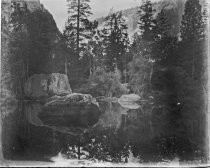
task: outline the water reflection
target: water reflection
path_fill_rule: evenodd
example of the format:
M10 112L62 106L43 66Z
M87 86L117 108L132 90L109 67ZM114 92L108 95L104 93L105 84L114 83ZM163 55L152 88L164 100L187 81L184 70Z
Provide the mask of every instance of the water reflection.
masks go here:
M70 121L76 118L74 118L72 119L70 115L70 117L65 115L65 111L62 109L52 109L52 111L49 111L42 103L38 102L32 102L34 101L26 103L25 106L25 112L27 115L27 119L29 123L30 124L34 126L48 128L54 131L57 131L61 133L77 136L78 135L82 135L85 129L86 128L82 127L74 126L73 124L77 125L78 124ZM76 109L75 112L78 112ZM69 118L71 119L69 122ZM49 114L47 113L52 112Z
M104 140L104 149L106 149L106 145L108 145L110 149L109 149L114 159L117 152L121 150L123 151L127 144L127 142L131 144L132 148L132 152L135 157L139 156L143 156L144 160L161 159L161 157L166 151L173 154L176 149L184 149L179 152L183 153L184 150L192 154L192 148L189 141L185 141L184 137L171 136L170 132L164 132L166 127L165 124L167 120L166 116L160 116L160 114L164 115L163 110L161 114L156 111L152 110L147 106L142 106L142 110L139 102L135 102L133 107L130 103L124 102L123 106L115 98L114 101L100 101L99 104L100 114L98 118L94 115L97 109L86 106L81 110L81 106L76 106L71 108L67 106L62 108L59 106L47 109L43 103L34 101L26 102L19 107L18 114L21 112L21 117L17 118L17 129L18 134L14 139L14 143L11 150L13 152L17 152L17 157L22 156L24 160L42 160L47 157L49 160L51 156L56 156L59 152L68 153L68 146L76 146L78 151L78 146L82 148L92 143L90 152L95 150L94 146L99 145L99 147ZM169 149L164 148L166 144L170 144ZM90 142L95 138L97 142ZM7 121L7 130L10 128ZM186 152L182 155L187 155ZM14 120L15 116L11 118ZM140 108L135 108L139 106Z
M111 127L120 128L120 127L122 123L122 116L127 114L127 113L129 109L124 108L117 102L102 102L104 103L100 103L100 107L102 108L104 112L102 116L100 118L98 123L97 124L104 127Z
M24 106L26 116L29 123L35 126L42 127L46 127L59 132L68 134L73 135L81 135L84 130L92 128L90 127L86 127L78 126L78 118L75 118L75 113L79 113L80 108L77 107L73 109L74 113L74 114L71 115L70 119L67 119L68 115L64 115L65 111L69 112L71 111L61 109L57 108L57 110L53 109L53 112L48 109L43 104L39 102L35 102L31 101L32 102L25 103ZM129 116L129 118L136 118L139 110L135 110L126 108L121 106L120 103L116 102L100 102L99 105L102 112L97 122L94 126L109 127L119 128L124 124L125 126L127 116ZM48 111L52 112L50 115L44 115L46 114L50 112ZM68 106L64 108L71 108ZM82 117L80 116L82 115L78 116L76 117ZM81 120L79 121L85 121L83 120L85 119ZM74 122L77 120L77 123Z
M85 126L77 123L85 121L87 123L91 123L90 119L97 120L93 117L94 113L94 108L83 108L89 112L87 117L87 115L82 116L81 107L74 107L73 110L75 111L67 110L70 107L64 107L67 109L62 109L59 107L53 109L52 114L49 109L46 110L44 103L33 101L28 101L20 106L19 110L22 111L23 116L21 120L19 121L17 141L18 151L18 156L23 156L24 160L28 157L33 160L42 160L47 157L54 156L68 145L77 141L87 132L94 128L98 127L103 128L114 128L118 129L122 128L126 128L128 124L133 122L131 120L135 119L140 111L138 110L131 110L127 108L122 107L117 101L111 102L100 102L99 106L101 113L96 123L92 126ZM76 119L76 123L72 121L75 119L71 117L76 114L79 114ZM65 115L68 111L69 115ZM77 119L81 116L81 120Z

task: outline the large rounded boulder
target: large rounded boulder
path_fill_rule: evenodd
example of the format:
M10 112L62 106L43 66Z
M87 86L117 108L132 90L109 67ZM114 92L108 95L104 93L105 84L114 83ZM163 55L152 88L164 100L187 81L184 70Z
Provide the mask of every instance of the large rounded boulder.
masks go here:
M64 96L56 96L49 98L47 102L45 104L43 110L43 112L39 114L39 118L46 124L49 125L60 126L75 127L79 127L88 128L93 126L98 121L100 114L99 106L95 99L91 95L87 94L86 94L75 93Z
M61 95L59 96L70 94L72 93L69 82L68 77L64 74L56 73L54 73L50 74L36 74L30 77L26 83L25 86L25 96L31 99L38 99L47 98L54 95Z
M48 98L45 104L36 103L32 103L32 102L27 105L27 112L29 117L29 122L33 125L38 126L42 126L51 128L61 132L66 131L64 132L70 133L74 132L75 134L75 129L83 130L86 129L90 128L95 125L98 121L101 114L98 103L96 101L91 95L87 94L74 93L64 96L54 96L50 98Z

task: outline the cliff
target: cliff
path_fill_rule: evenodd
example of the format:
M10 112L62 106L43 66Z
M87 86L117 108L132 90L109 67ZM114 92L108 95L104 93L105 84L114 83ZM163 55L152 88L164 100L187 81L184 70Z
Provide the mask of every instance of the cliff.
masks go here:
M8 159L12 159L14 155L23 150L24 146L21 147L20 142L24 144L24 137L27 133L26 128L23 127L23 124L27 124L26 115L24 112L24 105L23 96L21 91L23 87L23 79L25 71L23 70L22 61L27 60L23 57L23 54L32 61L29 62L30 68L29 71L29 76L36 72L41 73L63 72L65 70L57 68L63 66L56 66L63 63L58 59L66 54L61 48L61 34L58 29L52 15L46 10L39 0L1 0L1 19L2 23L1 28L1 94L1 118L2 124L1 131L2 147L0 153L3 153L4 158ZM12 32L14 27L11 23L11 15L14 11L14 2L22 7L26 5L29 12L27 16L28 25L25 31L16 34ZM20 37L29 37L30 41L25 41ZM15 44L10 45L12 41L13 44L16 39Z
M157 1L152 1L153 3L153 8L155 9L154 18L159 13L162 8L166 13L167 14L169 23L172 25L171 34L177 36L179 33L182 16L184 12L184 9L186 0L161 0ZM124 17L128 26L128 33L131 38L138 29L138 23L140 16L138 12L139 11L139 7L133 7L135 8L131 8L123 10L122 9L122 14ZM105 18L106 17L101 17L96 20L99 22L99 27L103 25ZM201 4L203 4L203 0L202 0Z
M15 62L20 62L20 60L14 60L15 54L10 52L14 47L10 44L13 39L14 41L14 34L12 37L12 28L13 26L10 21L12 12L14 12L14 2L19 3L21 7L26 4L28 9L30 13L28 20L30 21L25 32L25 36L30 37L30 48L28 48L28 55L32 56L28 56L31 61L29 70L31 74L36 73L43 73L62 72L65 70L61 69L61 70L57 68L56 64L60 64L59 59L62 56L66 54L61 48L61 34L54 20L52 15L46 10L39 0L3 0L2 2L1 11L2 15L1 16L2 25L1 38L1 81L2 85L1 94L4 95L12 94L13 87L11 88L12 80L16 74L13 69L17 65L17 69L20 69ZM41 40L44 40L43 45ZM42 62L46 64L47 65L43 65ZM46 51L47 46L49 49Z

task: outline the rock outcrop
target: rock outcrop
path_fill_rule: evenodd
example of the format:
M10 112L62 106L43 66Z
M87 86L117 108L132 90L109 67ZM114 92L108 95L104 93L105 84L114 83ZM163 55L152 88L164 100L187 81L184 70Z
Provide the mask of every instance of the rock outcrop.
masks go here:
M64 96L54 96L49 98L45 104L45 106L62 105L78 104L85 103L89 104L92 103L98 106L99 106L95 98L94 98L89 94L74 93Z
M48 81L49 80L48 92L49 90L49 95L64 95L71 94L72 92L67 75L56 73L51 73L53 74L49 75Z
M90 95L84 94L75 93L65 96L55 96L49 101L44 105L43 112L39 114L39 117L45 124L50 125L58 126L73 127L80 127L87 128L91 127L95 124L96 124L100 116L100 111L99 106L95 99Z
M43 119L47 118L46 123L49 124L55 124L60 122L60 125L71 126L88 127L92 126L98 121L100 114L99 106L95 99L91 95L87 94L74 93L64 96L54 96L48 99L48 100L45 104L44 108L44 112L39 116ZM59 110L60 112L57 111ZM48 120L51 119L50 121Z
M140 107L139 103L136 102L140 101L140 96L135 94L129 94L127 95L123 95L118 99L118 103L123 107L129 109L139 109Z
M64 132L71 134L75 133L75 128L86 129L92 126L97 123L100 115L101 114L98 103L96 101L91 95L85 95L78 93L74 93L66 96L54 96L48 99L48 100L44 105L40 103L34 102L28 103L26 106L27 113L28 119L31 124L35 126L41 126L50 127L55 130L56 130L60 132L66 131Z
M99 118L100 114L99 104L97 103L96 99L91 96L90 94L72 93L69 83L67 75L56 73L51 74L37 74L30 77L27 82L25 86L25 90L26 96L30 99L41 100L42 104L33 103L33 101L27 105L27 112L33 117L28 118L30 123L36 126L43 126L50 127L56 130L61 130L62 132L61 126L64 130L68 130L71 128L76 127L84 129L88 128L96 124Z
M26 97L33 99L47 98L51 96L57 95L61 96L63 95L67 95L72 93L68 79L68 78L65 74L53 73L51 74L38 74L31 76L28 80L25 85L25 93Z

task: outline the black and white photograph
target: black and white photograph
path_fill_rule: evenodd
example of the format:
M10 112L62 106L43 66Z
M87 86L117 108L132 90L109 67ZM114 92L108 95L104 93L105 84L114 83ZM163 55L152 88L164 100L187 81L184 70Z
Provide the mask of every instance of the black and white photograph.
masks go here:
M210 167L210 94L209 89L210 65L209 14L210 4L208 0L1 0L1 36L0 79L0 166L17 167L176 167Z

